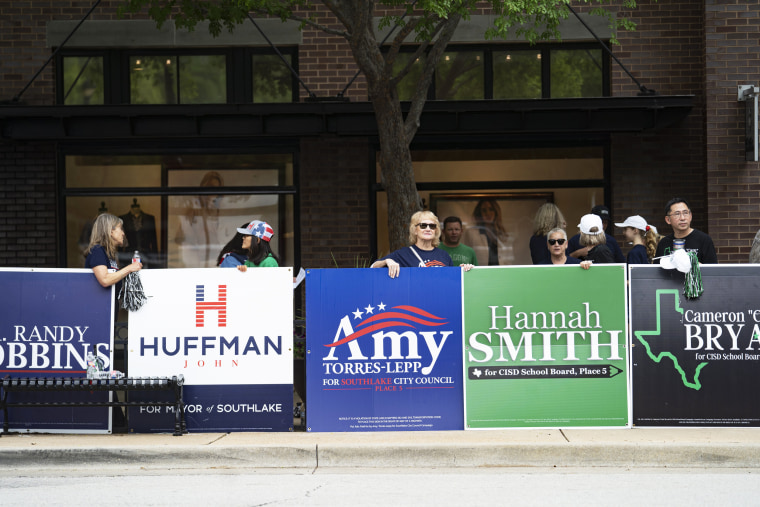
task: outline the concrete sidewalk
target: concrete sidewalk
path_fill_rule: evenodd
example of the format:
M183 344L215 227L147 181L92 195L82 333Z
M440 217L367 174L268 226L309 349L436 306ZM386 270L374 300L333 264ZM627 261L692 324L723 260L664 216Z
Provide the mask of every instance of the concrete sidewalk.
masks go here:
M586 429L536 430L529 429L476 431L345 433L195 433L177 437L167 434L131 434L97 435L11 434L0 437L0 465L6 470L57 468L127 467L187 469L210 468L236 469L245 468L360 468L407 467L419 468L456 467L695 467L760 468L760 429L635 428L608 430Z

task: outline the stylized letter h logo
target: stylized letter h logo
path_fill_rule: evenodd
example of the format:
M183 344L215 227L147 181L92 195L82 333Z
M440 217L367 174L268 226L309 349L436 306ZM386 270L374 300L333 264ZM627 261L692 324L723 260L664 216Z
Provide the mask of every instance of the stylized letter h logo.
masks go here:
M203 285L196 285L196 327L204 327L204 313L209 310L214 310L218 311L218 327L226 327L226 318L227 314L226 309L227 293L227 289L226 285L218 285L218 301L214 302L208 302L204 300L205 289Z

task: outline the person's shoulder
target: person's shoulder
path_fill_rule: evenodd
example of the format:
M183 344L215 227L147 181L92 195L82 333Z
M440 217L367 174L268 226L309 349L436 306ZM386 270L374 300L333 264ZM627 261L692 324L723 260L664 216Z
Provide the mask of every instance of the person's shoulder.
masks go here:
M271 254L264 259L260 265L260 267L279 267L279 264Z
M581 260L577 258L573 257L569 255L566 255L566 259L565 263L566 265L571 264L580 264L581 262Z
M712 238L706 233L702 231L697 229L693 229L689 236L692 236L693 238L702 240L707 239L711 241L712 241Z

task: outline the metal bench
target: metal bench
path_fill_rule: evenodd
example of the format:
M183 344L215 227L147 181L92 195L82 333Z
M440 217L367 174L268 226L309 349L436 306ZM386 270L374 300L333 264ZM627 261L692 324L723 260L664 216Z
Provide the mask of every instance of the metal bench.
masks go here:
M3 434L9 433L9 424L8 407L91 407L102 406L113 407L174 406L175 418L175 430L173 434L178 437L187 432L183 396L184 375L172 376L174 377L103 379L91 379L79 377L39 378L3 378L0 384L1 391L0 404L4 417ZM134 392L173 391L174 395L173 401L85 401L49 401L39 402L17 401L7 402L8 392L41 392L39 391L88 392L102 391L115 392Z

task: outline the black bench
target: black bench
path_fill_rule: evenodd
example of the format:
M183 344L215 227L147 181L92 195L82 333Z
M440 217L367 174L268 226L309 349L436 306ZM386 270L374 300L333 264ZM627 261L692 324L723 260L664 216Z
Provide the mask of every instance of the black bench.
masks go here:
M102 406L113 407L168 406L174 407L175 417L175 430L173 434L177 436L187 433L183 398L184 376L180 375L171 377L146 378L92 379L77 377L43 378L3 378L0 386L2 393L0 404L4 416L3 433L9 433L9 424L8 407L91 407ZM7 402L8 392L48 392L52 391L73 392L93 392L97 391L122 392L135 392L168 391L174 391L174 401L168 401L60 401L31 402L23 401Z

